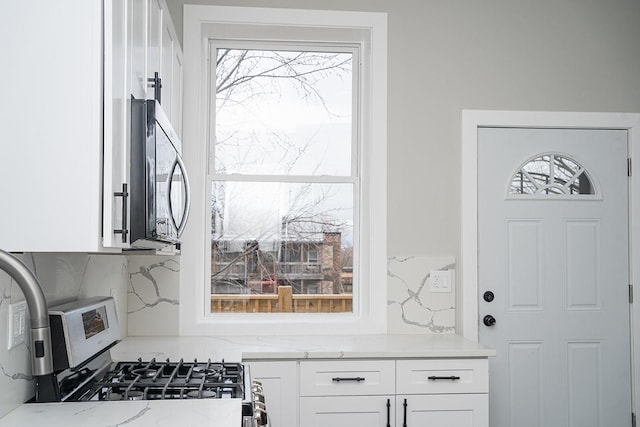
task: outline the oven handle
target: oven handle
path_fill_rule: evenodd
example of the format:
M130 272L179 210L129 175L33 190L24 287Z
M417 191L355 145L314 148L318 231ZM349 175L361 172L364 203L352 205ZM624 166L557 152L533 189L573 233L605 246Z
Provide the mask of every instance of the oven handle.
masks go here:
M173 225L177 232L177 237L180 238L184 230L189 215L191 202L190 199L190 186L187 171L182 159L178 152L171 168L171 172L168 177L168 202L170 215L169 215ZM171 200L171 193L173 177L177 165L180 169L182 174L185 193L185 198L182 217L180 224L176 224L174 215L173 214L173 208Z

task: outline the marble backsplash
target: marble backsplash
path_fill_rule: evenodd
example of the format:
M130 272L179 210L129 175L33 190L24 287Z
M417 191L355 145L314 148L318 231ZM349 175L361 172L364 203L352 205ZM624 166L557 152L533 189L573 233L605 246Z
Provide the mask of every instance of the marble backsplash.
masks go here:
M134 336L155 335L179 335L179 292L180 268L179 257L138 255L129 257L128 312L128 335Z
M25 253L17 256L35 273L42 285L49 306L73 299L102 295L111 295L115 297L122 336L179 336L179 298L180 258L173 256L37 253ZM388 258L388 333L449 334L455 333L455 279L453 274L456 259L449 257L408 256ZM21 290L9 276L0 270L0 317L4 326L0 328L0 417L33 396L34 386L31 376L30 347L24 343L8 350L8 329L9 305L24 300ZM452 292L434 292L430 290L433 270L451 271Z
M450 257L408 256L406 257L392 257L388 259L387 279L387 333L402 334L408 333L429 334L455 334L455 259ZM432 291L432 285L434 280L433 273L438 272L447 272L450 282L450 291Z
M407 257L393 257L388 259L387 329L389 333L445 334L455 334L455 257L409 256ZM179 303L179 289L176 285L179 281L179 257L169 257L163 256L153 257L145 256L129 256L130 283L128 293L128 335L139 336L178 335ZM431 274L433 270L448 271L451 275L451 292L434 292L430 290L432 281Z

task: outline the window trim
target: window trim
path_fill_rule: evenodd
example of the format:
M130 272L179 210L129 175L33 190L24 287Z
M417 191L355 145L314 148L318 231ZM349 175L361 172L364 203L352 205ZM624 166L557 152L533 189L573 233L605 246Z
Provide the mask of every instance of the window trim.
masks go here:
M386 333L386 188L387 18L385 13L326 11L239 7L184 5L184 160L191 176L193 196L192 215L183 237L180 279L180 335L322 334ZM362 122L359 131L364 142L360 148L358 168L362 174L360 197L353 209L360 213L360 273L361 293L355 313L309 314L272 314L267 317L260 315L226 318L206 317L203 286L206 286L204 246L210 243L206 231L207 218L205 180L209 168L208 81L206 61L209 47L209 28L217 24L232 27L236 24L270 26L297 27L326 32L333 27L341 29L340 34L366 34L367 40L360 44L370 52L363 55L363 83L360 100Z

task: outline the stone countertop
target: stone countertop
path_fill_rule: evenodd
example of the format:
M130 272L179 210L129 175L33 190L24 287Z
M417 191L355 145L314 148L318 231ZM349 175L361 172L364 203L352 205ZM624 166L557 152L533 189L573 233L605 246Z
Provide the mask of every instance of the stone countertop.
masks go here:
M495 350L468 340L458 335L432 335L405 334L401 335L345 335L323 336L251 336L229 337L127 337L111 350L114 360L135 360L140 357L146 360L152 358L177 360L182 357L187 361L194 358L203 361L209 359L213 360L240 361L279 359L279 360L353 358L440 358L487 357L495 355Z
M123 401L119 402L97 401L66 403L34 403L24 404L0 419L0 427L46 426L53 427L111 427L123 425L130 427L164 426L169 427L179 426L184 427L239 427L242 412L240 399L203 399L196 400Z
M121 361L153 358L190 361L194 359L218 361L223 359L227 361L324 359L385 358L442 358L487 357L495 355L495 350L465 339L457 335L429 335L407 334L403 335L381 335L283 336L199 337L180 336L170 337L128 337L111 349L112 359ZM237 427L241 418L241 403L239 399L216 399L212 400L140 401L116 402L94 401L70 403L24 404L0 419L0 427L17 427L39 425L73 427L103 427L119 425L136 426L149 426Z

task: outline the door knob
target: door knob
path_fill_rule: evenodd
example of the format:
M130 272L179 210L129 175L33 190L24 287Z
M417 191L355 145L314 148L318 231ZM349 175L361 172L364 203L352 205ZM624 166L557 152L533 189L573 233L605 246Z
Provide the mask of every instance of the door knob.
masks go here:
M489 327L494 326L496 323L496 319L491 315L485 315L483 319L484 326L485 325Z
M483 299L487 302L491 302L493 301L495 297L493 292L491 291L485 291L483 295Z

